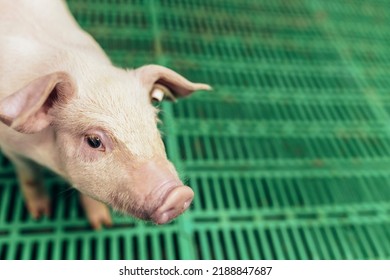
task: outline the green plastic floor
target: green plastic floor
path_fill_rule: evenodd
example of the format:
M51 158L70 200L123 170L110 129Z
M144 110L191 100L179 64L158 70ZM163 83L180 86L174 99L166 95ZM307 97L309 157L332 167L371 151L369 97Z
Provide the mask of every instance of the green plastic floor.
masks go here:
M76 192L67 191L67 185L53 175L48 175L47 185L53 197L53 217L36 222L30 218L24 206L11 165L0 157L0 259L390 259L390 1L284 0L263 1L253 0L111 0L68 1L78 22L98 40L116 64L126 67L135 67L149 63L158 63L173 68L192 80L211 84L215 90L210 93L202 92L176 104L163 104L165 140L169 157L195 191L196 196L191 210L169 225L156 226L124 217L115 216L115 227L97 232L91 231L78 204Z

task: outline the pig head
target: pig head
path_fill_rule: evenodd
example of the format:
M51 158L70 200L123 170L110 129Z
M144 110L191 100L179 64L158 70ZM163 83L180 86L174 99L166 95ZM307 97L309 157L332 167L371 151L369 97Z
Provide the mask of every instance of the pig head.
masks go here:
M161 101L164 95L178 98L186 96L197 90L209 90L209 85L192 83L174 71L164 67L155 65L148 65L132 70L120 69L110 65L99 65L99 70L86 67L68 67L68 71L58 71L38 76L4 98L0 100L0 120L3 124L3 135L0 139L4 151L26 158L55 171L69 181L72 185L83 193L120 211L159 224L167 223L187 209L192 201L194 194L191 188L182 183L174 167L167 158L158 127L158 109L151 103Z

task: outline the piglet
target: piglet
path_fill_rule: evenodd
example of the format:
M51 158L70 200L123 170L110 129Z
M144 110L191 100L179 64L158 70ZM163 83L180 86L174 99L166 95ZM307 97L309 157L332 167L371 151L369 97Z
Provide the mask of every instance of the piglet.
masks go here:
M3 152L14 164L28 210L35 219L50 212L50 201L44 189L41 174L42 167L49 168L61 176L81 193L81 201L91 225L95 228L112 225L112 220L107 205L127 214L159 224L167 223L179 215L189 207L194 195L192 189L182 183L173 165L167 158L157 125L158 117L153 101L161 101L166 94L177 98L187 96L197 90L210 90L209 85L191 82L172 70L159 65L148 65L135 69L122 69L115 67L94 39L80 28L62 0L0 0L0 146Z

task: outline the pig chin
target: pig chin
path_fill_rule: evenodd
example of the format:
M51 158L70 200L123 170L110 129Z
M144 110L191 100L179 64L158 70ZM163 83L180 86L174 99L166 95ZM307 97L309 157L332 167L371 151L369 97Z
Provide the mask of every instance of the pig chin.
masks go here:
M111 206L117 210L144 220L151 221L157 224L164 224L169 222L184 212L191 204L194 194L191 188L185 186L179 181L174 181L168 182L156 188L156 190L142 199L141 196L132 194L129 192L113 192L110 196Z
M151 220L151 213L157 209L159 203L157 200L153 201L149 200L148 201L144 198L137 199L137 196L129 192L119 192L117 191L110 194L109 201L110 206L117 211L127 215L130 215L143 220Z

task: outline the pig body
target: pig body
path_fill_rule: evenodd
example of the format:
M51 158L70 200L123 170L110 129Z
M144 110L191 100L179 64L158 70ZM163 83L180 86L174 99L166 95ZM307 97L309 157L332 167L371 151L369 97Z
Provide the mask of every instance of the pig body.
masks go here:
M96 228L112 223L106 204L125 213L160 224L168 222L188 208L193 196L192 190L182 184L173 166L166 157L165 151L157 125L157 112L150 100L164 93L169 93L179 97L184 97L197 90L208 90L209 86L190 82L172 70L161 66L149 65L129 70L115 67L100 47L89 34L81 30L63 2L59 0L0 0L0 146L3 152L14 163L28 208L34 217L49 213L49 199L44 190L40 174L41 166L49 168L67 180L82 193L81 200L91 224Z

